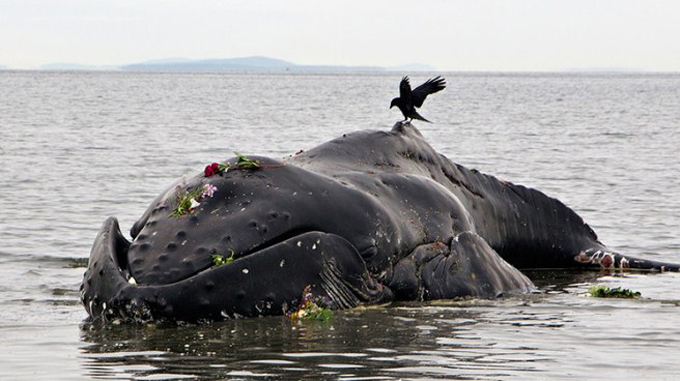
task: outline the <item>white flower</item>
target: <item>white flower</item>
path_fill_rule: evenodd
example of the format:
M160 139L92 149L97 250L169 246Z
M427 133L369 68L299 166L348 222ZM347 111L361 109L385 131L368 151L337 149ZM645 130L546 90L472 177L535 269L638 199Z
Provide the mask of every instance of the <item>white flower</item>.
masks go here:
M190 209L194 209L196 208L201 204L195 198L191 198L193 199L190 199Z

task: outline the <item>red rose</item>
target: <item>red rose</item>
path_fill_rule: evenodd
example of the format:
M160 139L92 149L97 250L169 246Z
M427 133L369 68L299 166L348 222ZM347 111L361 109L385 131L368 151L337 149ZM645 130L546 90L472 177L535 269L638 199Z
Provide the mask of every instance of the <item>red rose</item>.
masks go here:
M205 167L204 173L206 177L210 177L216 174L220 173L219 163L213 163Z

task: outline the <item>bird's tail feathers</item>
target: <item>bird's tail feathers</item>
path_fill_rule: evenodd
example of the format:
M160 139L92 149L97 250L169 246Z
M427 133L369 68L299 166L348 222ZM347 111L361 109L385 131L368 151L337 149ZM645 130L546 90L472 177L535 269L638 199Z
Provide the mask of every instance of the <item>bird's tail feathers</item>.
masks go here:
M432 122L426 119L419 114L414 110L411 114L412 119L417 119L428 123L432 123Z

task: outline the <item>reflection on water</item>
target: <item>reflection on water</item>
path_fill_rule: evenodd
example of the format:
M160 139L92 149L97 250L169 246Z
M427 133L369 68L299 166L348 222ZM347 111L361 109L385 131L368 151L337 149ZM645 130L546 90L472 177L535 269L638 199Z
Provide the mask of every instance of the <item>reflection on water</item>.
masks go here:
M603 369L589 378L626 378L653 366L657 375L665 375L663 368L673 370L668 353L657 359L640 360L637 350L662 353L680 344L680 332L655 332L643 329L640 318L652 314L658 319L672 319L678 312L677 303L663 303L651 300L608 300L585 297L586 287L599 279L616 284L624 278L595 273L546 272L540 292L531 295L511 296L497 300L439 301L425 304L407 303L337 312L329 322L293 321L285 317L272 317L234 320L203 325L100 326L87 323L81 327L83 364L87 377L149 379L196 378L207 379L264 377L281 378L383 379L422 378L469 379L545 378L568 375L571 368L577 375L587 370ZM666 274L656 276L642 275L631 277L662 280ZM611 326L618 326L616 338L611 335ZM680 277L672 275L672 281L679 282ZM622 373L620 365L625 365L628 370Z
M456 305L382 307L339 312L329 322L293 321L285 317L235 320L202 326L167 327L155 326L133 327L126 326L99 328L88 325L83 326L83 350L90 376L128 376L138 378L186 376L196 377L263 376L352 378L359 377L397 378L417 375L445 375L449 377L495 377L499 375L534 370L535 366L516 366L515 362L541 361L540 355L515 346L502 346L475 333L475 326L488 323L483 307L472 301ZM524 304L521 300L507 300L508 305ZM425 351L421 348L438 348Z

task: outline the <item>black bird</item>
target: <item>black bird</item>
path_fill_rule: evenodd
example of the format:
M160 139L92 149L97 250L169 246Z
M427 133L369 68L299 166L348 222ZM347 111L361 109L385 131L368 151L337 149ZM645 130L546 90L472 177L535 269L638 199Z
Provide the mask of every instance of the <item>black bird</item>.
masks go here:
M435 93L445 88L446 84L444 79L439 76L430 79L421 85L412 90L411 89L408 76L402 78L400 85L400 95L398 98L394 98L391 102L390 108L397 106L404 116L405 118L404 122L409 121L409 119L417 119L430 123L432 123L417 113L416 107L420 108L422 105L427 95Z

